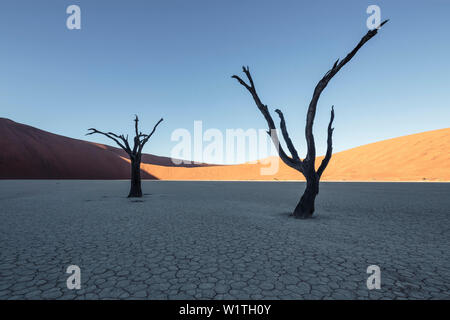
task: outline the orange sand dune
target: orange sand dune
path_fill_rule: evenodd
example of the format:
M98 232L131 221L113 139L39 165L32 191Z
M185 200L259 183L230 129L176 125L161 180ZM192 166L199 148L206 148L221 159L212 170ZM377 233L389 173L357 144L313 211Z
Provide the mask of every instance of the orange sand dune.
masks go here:
M0 179L128 179L130 175L129 160L121 149L57 135L6 119L0 118ZM382 141L362 146L334 154L322 179L332 181L450 181L450 128L446 128ZM274 174L261 176L261 169L269 165L260 163L254 164L249 163L238 165L193 165L175 166L169 158L143 154L142 179L186 180L304 180L302 175L279 161L279 170ZM317 167L320 163L321 157L316 161Z
M382 141L365 145L334 154L321 180L336 181L450 181L450 128L446 128ZM305 180L301 174L287 166L280 159L278 173L271 175L261 175L260 169L268 165L256 164L248 164L191 168L165 167L149 164L142 165L143 170L163 180ZM318 157L316 165L320 165L322 157Z
M365 145L337 153L332 158L329 165L324 174L323 179L328 180L403 181L450 181L450 128L447 128L399 137Z

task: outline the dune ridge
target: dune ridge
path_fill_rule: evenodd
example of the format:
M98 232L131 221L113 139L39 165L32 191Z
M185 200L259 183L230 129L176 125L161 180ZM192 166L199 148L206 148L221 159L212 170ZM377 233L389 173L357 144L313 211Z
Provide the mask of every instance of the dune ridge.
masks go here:
M0 173L0 179L128 179L130 175L129 161L126 154L120 149L105 145L70 138L54 134L0 117ZM365 145L340 152L334 154L322 178L323 181L450 181L450 128L446 128L389 139ZM179 180L254 180L266 181L289 180L305 180L300 173L287 166L279 159L279 170L273 175L261 175L261 169L268 166L266 162L250 163L235 165L210 165L206 164L175 166L170 158L144 154L142 168L142 179ZM316 163L317 167L323 157L318 157Z

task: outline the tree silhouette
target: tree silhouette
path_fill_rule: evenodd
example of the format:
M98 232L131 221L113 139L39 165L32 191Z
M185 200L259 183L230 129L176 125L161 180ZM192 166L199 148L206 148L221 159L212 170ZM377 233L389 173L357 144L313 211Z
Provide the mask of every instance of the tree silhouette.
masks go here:
M138 124L139 120L137 115L135 115L135 131L134 144L131 150L128 140L128 136L120 135L110 132L105 133L94 128L87 129L91 132L89 132L85 135L101 134L107 137L112 140L124 150L128 155L130 159L131 165L131 184L130 191L128 197L142 197L141 180L140 170L141 160L142 151L144 146L148 141L155 131L157 127L163 120L162 118L156 123L152 131L148 134L144 134L139 131Z
M315 144L313 133L313 125L318 101L321 94L329 82L339 71L345 64L349 62L362 46L373 37L377 34L379 28L380 28L389 20L384 20L379 27L369 31L362 38L355 48L341 61L337 60L332 67L323 77L316 86L308 109L305 130L305 135L307 143L307 154L305 158L301 160L289 136L286 125L283 113L278 109L274 110L280 117L280 128L291 157L288 156L279 143L279 140L275 125L267 106L262 103L258 95L251 75L248 67L243 67L243 71L247 78L249 83L247 83L238 76L234 74L232 77L248 90L252 96L256 105L265 118L269 128L268 133L277 148L280 157L284 163L302 173L306 179L306 189L294 211L293 215L298 218L308 218L313 215L315 207L315 199L319 191L319 181L332 156L332 138L333 130L332 125L334 118L334 108L332 105L330 119L328 127L327 148L326 154L317 170L315 166L316 153Z

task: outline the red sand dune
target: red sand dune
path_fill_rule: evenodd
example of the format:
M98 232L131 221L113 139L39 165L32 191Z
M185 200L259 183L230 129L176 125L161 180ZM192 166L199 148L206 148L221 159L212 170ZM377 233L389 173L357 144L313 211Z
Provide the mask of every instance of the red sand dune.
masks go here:
M129 165L124 152L117 148L69 138L57 135L5 119L0 118L0 179L129 179ZM446 128L382 141L362 146L334 154L322 180L337 181L450 181L450 128ZM142 175L143 179L186 180L302 180L304 176L279 161L279 171L272 175L261 175L261 167L268 167L260 163L223 166L198 165L194 166L175 166L169 158L143 154ZM321 157L317 159L317 165L320 165Z
M70 138L50 133L30 126L17 123L8 119L0 118L0 179L128 179L130 175L130 165L123 159L128 155L120 149L108 146ZM144 162L159 165L173 165L170 158L146 154L142 156ZM142 179L156 179L151 173L142 171Z

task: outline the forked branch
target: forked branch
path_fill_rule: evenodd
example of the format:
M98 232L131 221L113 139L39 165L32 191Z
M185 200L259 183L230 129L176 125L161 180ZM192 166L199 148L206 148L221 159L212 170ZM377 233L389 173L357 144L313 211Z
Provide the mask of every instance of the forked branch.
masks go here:
M286 143L291 153L293 158L289 157L285 152L280 143L274 121L269 111L267 106L262 103L258 95L251 75L248 67L242 67L243 71L245 74L249 82L249 85L236 74L231 77L235 79L250 92L254 100L256 105L265 118L269 128L268 134L270 135L272 140L278 151L280 157L286 165L303 172L303 168L301 160L299 158L297 153L294 148L290 139ZM286 141L286 136L283 131L283 135ZM288 139L290 137L287 135Z
M287 130L283 113L278 108L274 111L279 114L280 120L280 128L282 132L283 136L283 137L290 152L294 160L300 161L297 151L294 146L291 139L290 138Z
M141 140L140 144L139 153L141 152L144 146L150 138L154 133L159 124L163 121L163 118L161 118L155 125L153 129L150 134L146 135L140 135L145 137Z
M313 131L314 118L316 114L317 104L321 94L329 82L339 71L345 64L347 64L364 44L377 34L378 30L389 20L384 20L378 28L368 31L362 38L353 50L349 53L341 60L336 60L332 67L317 84L308 108L305 130L305 134L307 145L307 153L306 158L302 161L299 157L297 152L288 133L283 113L279 109L275 110L278 114L280 118L280 128L287 146L293 158L288 156L280 145L274 121L269 111L267 106L262 103L258 95L248 66L242 68L248 80L248 83L236 75L231 76L250 92L258 108L265 118L268 125L270 134L273 142L278 149L279 156L287 165L298 170L304 174L306 178L316 176L315 165L316 152ZM332 136L333 130L332 125L334 118L334 107L332 107L330 121L328 127L327 150L326 154L317 172L319 179L332 157Z
M85 135L99 134L103 135L116 142L116 144L120 146L123 150L129 154L131 154L131 151L129 147L127 139L122 135L120 136L115 134L111 132L106 133L98 130L94 128L91 128L87 130L91 132L89 132ZM119 140L118 139L122 140L123 143L119 142Z
M143 148L150 138L155 132L157 127L163 120L162 118L157 122L150 134L142 134L142 132L139 132L138 124L139 120L137 114L134 119L135 123L135 131L134 144L133 149L131 149L128 140L128 136L118 135L112 132L103 132L93 128L88 129L89 132L85 135L99 134L103 135L114 141L118 145L133 159L139 159Z

